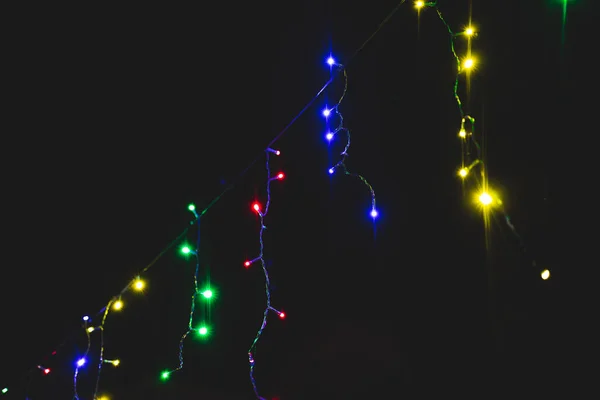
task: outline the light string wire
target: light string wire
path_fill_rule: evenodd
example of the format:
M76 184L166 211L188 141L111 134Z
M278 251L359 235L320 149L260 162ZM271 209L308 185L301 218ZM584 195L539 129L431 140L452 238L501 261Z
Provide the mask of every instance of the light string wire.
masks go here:
M316 101L324 92L329 85L334 81L336 74L332 74L329 80L320 88L316 94L300 111L269 143L266 148L267 151L279 140ZM238 176L235 181L231 183L214 198L197 216L197 220L206 214L214 205L220 201L225 194L235 188L248 171L253 167L260 158L260 156L252 161ZM406 1L407 0L401 0L395 7L382 21L375 30L359 47L346 62L346 67L354 59L391 19ZM145 267L136 275L140 276L145 273L156 264L156 262L176 244L188 233L189 227L186 228L171 242ZM66 339L52 352L51 356L57 354L58 349L63 347L70 341ZM129 282L119 294L117 298L130 289L131 285ZM95 314L95 317L106 312L108 307L107 305ZM0 395L8 394L8 388L4 388L0 391ZM27 379L25 390L27 392L31 379ZM27 371L26 376L35 369L32 368ZM78 367L75 372L78 374ZM190 224L194 225L194 220ZM74 331L73 335L78 332ZM86 331L86 335L90 332ZM89 351L84 354L87 355Z
M73 387L74 393L73 400L79 400L78 387L78 377L80 368L85 364L86 360L91 348L91 336L87 326L87 320L85 320L83 325L84 325L86 336L87 341L87 345L82 358L77 361L76 366L74 373L73 380Z
M464 179L470 176L470 172L476 167L480 168L481 183L477 182L481 187L480 201L484 207L484 221L487 230L489 223L489 214L486 206L493 204L502 213L504 221L518 242L519 248L523 253L530 258L533 267L537 269L537 263L529 254L522 238L513 224L501 200L492 196L489 192L487 172L482 149L475 135L475 119L464 111L463 103L459 94L459 84L461 75L464 71L468 82L474 61L471 57L471 39L478 34L470 24L462 33L455 33L444 17L438 5L438 1L425 3L417 1L415 5L419 12L420 18L420 9L424 7L434 8L438 17L445 27L449 35L450 41L450 51L456 62L456 75L453 86L453 93L461 119L460 127L458 135L461 141L461 166L458 172L459 176ZM467 39L467 55L462 62L456 51L456 38L464 35ZM540 273L544 280L549 278L550 274L549 270L545 269ZM476 158L472 160L471 151L474 146Z
M196 218L197 232L197 238L195 248L195 250L188 250L195 258L196 262L194 276L194 290L192 295L187 330L182 335L179 342L179 350L178 355L179 363L177 367L172 370L164 371L161 376L163 379L167 379L172 373L182 370L184 366L184 350L185 342L190 333L194 332L194 319L196 308L196 304L198 296L200 290L199 283L200 260L199 256L200 246L200 218L194 207L189 208L194 214ZM199 331L198 334L206 334L207 332Z
M361 174L350 172L345 164L346 160L349 155L348 152L351 142L350 130L344 126L344 118L340 110L340 106L346 95L348 88L348 77L346 69L342 64L337 64L333 61L335 66L342 70L344 79L344 86L342 94L336 104L330 109L326 109L326 117L327 119L333 110L339 121L335 131L327 133L327 139L331 141L341 132L346 134L346 144L340 155L340 159L334 166L329 169L329 173L333 174L337 169L341 169L345 175L359 179L369 190L371 197L371 217L374 219L379 215L376 207L376 197L374 189L368 181Z
M263 314L262 322L248 351L248 358L250 367L249 372L251 384L256 397L260 400L266 400L259 393L254 374L255 364L254 354L258 343L268 323L268 316L271 311L277 313L282 320L286 314L271 306L271 297L270 278L264 256L264 232L267 228L265 225L265 219L268 213L271 202L271 181L284 178L282 174L272 177L270 166L270 151L266 151L266 170L267 174L266 191L267 200L263 212L257 202L254 205L254 210L258 213L260 226L259 233L259 255L254 259L246 264L260 261L265 281L265 289L266 305Z

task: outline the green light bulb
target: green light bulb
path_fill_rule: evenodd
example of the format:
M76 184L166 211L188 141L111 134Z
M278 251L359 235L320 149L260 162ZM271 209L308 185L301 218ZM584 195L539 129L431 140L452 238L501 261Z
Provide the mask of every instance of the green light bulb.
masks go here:
M213 292L209 289L208 289L203 292L202 293L203 296L208 299L212 297L213 296Z
M162 380L166 380L169 379L170 375L170 372L168 371L163 371L161 374L161 378Z
M1 392L3 394L7 393L8 392L8 388L3 388Z
M188 206L188 210L191 211L195 211L195 205L193 204L189 204Z
M191 253L191 249L187 246L185 246L181 248L181 250L183 254L187 254Z
M201 327L198 329L198 333L203 336L207 334L208 333L208 329L205 327Z

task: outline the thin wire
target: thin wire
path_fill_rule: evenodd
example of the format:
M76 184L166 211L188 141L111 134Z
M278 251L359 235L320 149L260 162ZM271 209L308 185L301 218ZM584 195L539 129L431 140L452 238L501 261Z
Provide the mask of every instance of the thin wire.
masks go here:
M333 136L331 140L340 132L345 132L347 140L344 149L341 154L341 158L328 172L333 173L337 169L341 169L344 173L346 175L359 179L369 190L371 197L371 206L372 213L376 213L376 197L375 192L370 183L360 174L349 172L345 163L346 159L349 155L348 152L351 142L350 130L344 126L344 119L342 114L340 111L340 106L346 95L348 87L348 78L346 68L341 64L337 66L343 71L344 81L344 88L342 94L339 99L332 109L338 117L339 121L337 128L332 133ZM375 218L377 214L372 214L373 218Z
M101 322L100 326L98 328L100 332L100 349L98 369L95 388L93 399L95 400L97 397L102 369L104 361L104 354L105 350L104 341L104 328L107 317L109 313L110 309L114 302L118 300L117 298L112 298L109 302L105 308Z
M84 360L84 365L87 361L87 357L90 351L91 345L91 338L90 333L87 328L87 323L85 323L84 326L85 331L87 340L87 346L85 351L82 357L77 361L76 368L74 373L73 382L73 387L74 393L73 400L79 400L78 387L78 378L79 370L83 365L79 366L79 360Z
M271 201L271 191L270 187L271 183L275 178L271 178L270 162L269 151L266 151L266 162L267 180L266 187L267 199L264 212L258 211L260 225L259 236L259 256L251 262L260 261L265 281L265 286L266 306L264 310L261 325L248 351L248 356L250 368L249 373L252 386L257 399L261 400L265 400L259 393L254 374L255 363L254 354L257 344L263 333L267 325L269 312L273 311L282 316L282 313L271 306L271 300L270 279L266 264L264 257L264 240L263 238L264 232L267 228L264 223L265 218L268 213Z

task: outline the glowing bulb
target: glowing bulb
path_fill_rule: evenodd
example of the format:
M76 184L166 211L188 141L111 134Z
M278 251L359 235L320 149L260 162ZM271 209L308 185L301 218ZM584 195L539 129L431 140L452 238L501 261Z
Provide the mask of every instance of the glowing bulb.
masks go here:
M329 132L326 134L326 138L328 141L332 140L333 136L334 136L333 133Z
M49 368L45 368L43 371L45 375L46 373L46 375L50 374L51 370Z
M334 168L331 168L328 170L329 174L333 174L334 172Z
M184 254L188 254L192 252L192 250L187 246L185 246L181 248L182 253Z
M83 317L83 321L87 321L85 322L89 321L90 317L86 315L86 316Z
M278 314L280 319L285 319L286 315L284 312L279 312Z
M169 379L170 375L170 372L168 371L163 371L161 374L161 378L162 380L166 380Z
M486 206L492 203L492 198L488 193L484 192L479 197L479 201L485 206Z
M86 364L86 359L84 358L80 358L77 362L77 364L76 362L77 367L81 367Z
M104 395L102 396L97 398L97 400L110 400L110 398L108 396Z
M255 211L260 213L260 207L259 203L253 203L252 207Z
M462 138L466 138L467 134L465 129L464 128L459 131L459 137Z
M188 206L188 210L191 211L195 211L195 209L196 209L194 204L189 204Z
M205 327L201 327L198 329L198 333L203 336L207 334L208 333L208 329Z
M276 150L275 153L276 155L280 155L282 153L278 150Z
M134 289L138 291L142 291L145 287L145 282L139 278L137 278L134 283L133 285Z
M461 168L458 173L460 177L465 178L468 174L468 169L466 168Z
M464 33L468 36L472 36L475 32L473 28L472 27L468 27L468 29L467 27Z
M251 264L251 262L249 261L245 261L244 264L244 265L247 269Z
M330 56L327 60L327 64L330 66L332 66L336 63L334 58Z
M116 359L118 360L114 360L113 359L112 364L116 367L120 365L120 360Z
M277 176L277 179L281 180L286 176L282 173L279 173Z
M325 118L329 117L331 113L331 110L327 108L325 108L322 113Z
M267 151L273 153L278 156L282 153L278 150L273 149L271 148L267 148Z
M3 388L1 391L2 394L6 394L8 392L8 388Z
M474 64L474 60L470 58L469 58L465 60L463 65L465 69L470 69L472 68Z
M123 302L121 300L117 300L113 305L113 309L118 311L122 309L123 307Z
M550 275L550 271L547 269L545 269L545 270L541 272L541 277L544 281L545 280L549 279Z
M420 9L425 6L424 1L417 1L415 3L415 7L418 9Z
M213 296L213 292L209 289L208 289L204 291L203 290L202 294L204 297L208 299L212 297Z
M371 216L374 220L378 215L378 211L374 208L373 208L370 213Z
M90 333L91 333L96 329L93 327L89 327L88 329L87 327L87 332Z

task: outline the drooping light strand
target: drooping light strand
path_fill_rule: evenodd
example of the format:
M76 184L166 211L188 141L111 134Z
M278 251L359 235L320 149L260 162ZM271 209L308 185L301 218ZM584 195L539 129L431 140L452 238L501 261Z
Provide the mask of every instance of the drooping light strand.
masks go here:
M346 69L342 64L337 64L336 62L335 66L341 69L344 77L344 86L342 94L336 104L330 108L326 107L323 111L323 114L327 119L333 115L338 118L338 122L337 126L334 130L327 133L326 138L330 141L340 134L345 134L346 139L346 143L344 148L340 155L339 161L332 167L328 171L330 175L334 174L337 170L341 170L344 174L358 179L366 186L369 191L371 199L371 203L370 216L375 220L378 216L378 211L376 207L376 197L374 189L368 181L361 174L350 172L346 165L346 161L351 142L350 130L344 126L344 118L340 110L340 106L346 95L348 87L348 77Z
M259 231L259 255L254 259L243 263L247 268L255 262L260 261L265 281L265 287L266 305L264 310L261 324L248 351L248 356L250 371L249 370L251 384L257 399L261 400L265 400L259 393L254 374L255 364L254 354L257 344L261 337L267 325L269 313L274 311L282 320L285 316L285 314L271 306L271 296L270 279L264 256L264 242L263 235L266 228L265 223L265 218L268 213L271 201L271 190L270 185L273 180L280 180L284 177L283 173L278 173L274 179L271 174L269 152L266 152L266 169L267 173L266 192L267 199L264 208L264 210L258 202L252 203L252 209L256 212L259 217L260 228Z
M184 368L184 349L186 340L191 333L196 333L200 336L205 336L209 333L209 329L204 322L199 328L194 326L197 299L200 294L206 299L212 298L212 290L208 288L201 292L199 281L200 265L199 250L200 252L200 219L193 204L188 206L188 210L194 214L197 227L197 238L194 250L188 245L181 246L181 252L185 255L193 255L196 262L194 276L194 287L191 302L187 328L180 338L178 350L178 357L179 363L176 368L162 371L160 376L162 380L166 380L170 377L172 373L179 371Z
M78 377L80 368L81 368L87 364L87 358L91 348L91 333L95 330L90 328L87 323L89 319L85 319L85 316L83 326L86 337L87 344L84 352L82 356L77 360L75 364L75 368L73 378L73 399L78 400L80 399L78 391Z
M492 208L499 209L504 215L504 221L518 241L520 249L526 254L526 248L522 239L505 210L501 199L490 190L481 147L475 136L475 119L464 111L463 103L459 94L459 83L463 73L467 82L467 92L469 88L470 74L476 65L476 61L471 52L471 39L477 36L477 30L469 23L460 34L454 32L444 17L436 2L431 3L417 2L416 6L419 10L424 7L433 7L441 21L447 30L450 40L450 51L456 62L456 74L453 89L453 95L456 101L461 120L458 135L461 145L461 166L458 170L458 176L464 180L469 178L473 169L479 166L481 180L478 184L479 188L476 199L483 212L486 231L489 225L489 213ZM463 37L467 39L466 55L462 58L457 55L455 41L457 37ZM545 269L541 273L542 280L547 280L550 276L549 270ZM531 263L533 267L537 268L536 262L532 258ZM472 159L473 149L475 154L475 159Z

